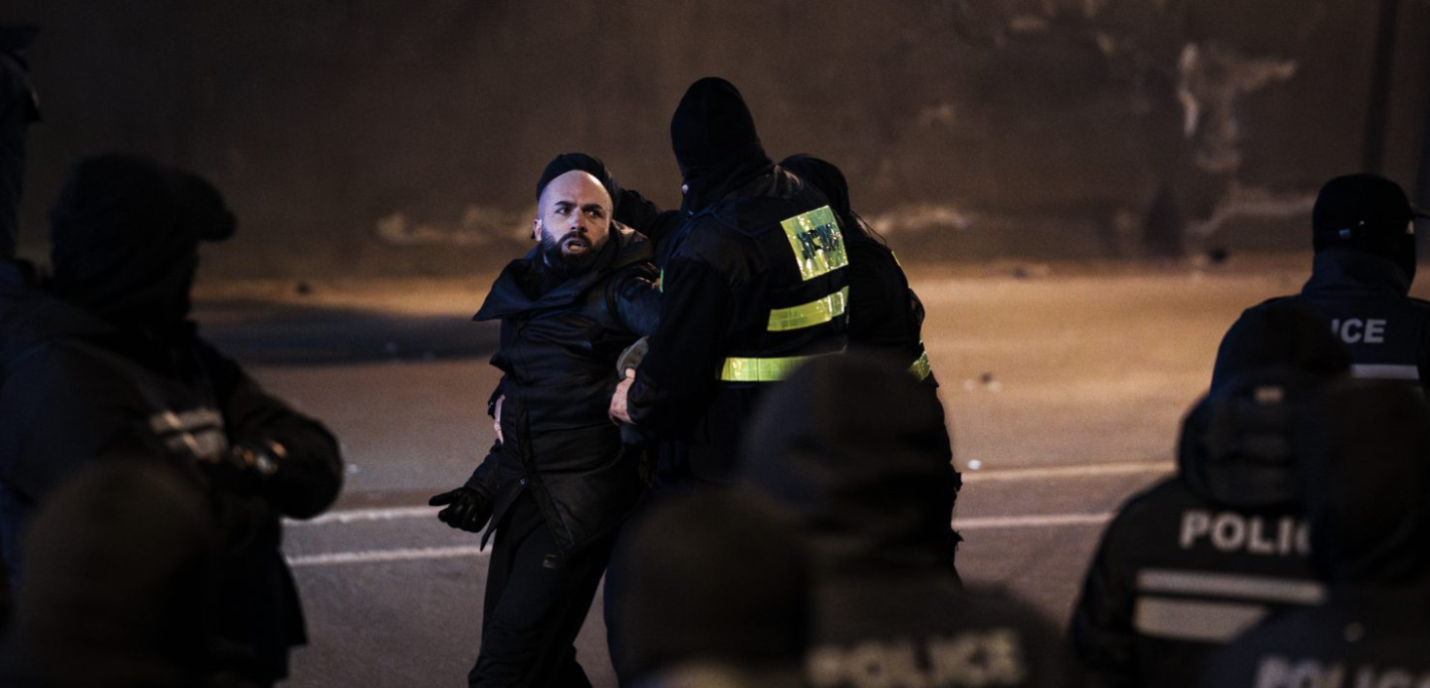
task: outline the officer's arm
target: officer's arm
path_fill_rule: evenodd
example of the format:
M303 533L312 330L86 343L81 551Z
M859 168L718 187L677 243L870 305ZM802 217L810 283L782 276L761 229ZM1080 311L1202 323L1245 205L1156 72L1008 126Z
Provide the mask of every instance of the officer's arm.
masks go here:
M1118 561L1119 550L1132 543L1118 542L1120 516L1108 528L1090 567L1070 622L1069 632L1072 650L1083 674L1086 688L1121 688L1135 685L1135 633L1132 623L1134 601L1130 565Z
M616 317L631 332L642 337L650 335L656 330L659 321L662 297L659 287L658 275L652 266L641 266L621 272L613 286Z
M622 189L614 220L647 236L657 249L680 226L684 219L678 210L663 211L653 202L645 198L638 192L628 189Z
M698 418L712 393L722 362L720 356L724 348L724 324L730 320L733 300L730 287L720 273L704 262L680 258L667 269L659 323L650 339L650 348L638 370L627 400L629 414L634 424L667 436L682 435Z
M336 439L321 423L295 411L280 400L268 394L233 362L209 347L203 345L201 352L215 385L231 444L267 453L273 472L263 478L258 492L274 507L284 515L297 518L310 518L327 509L337 497L342 481L342 461Z

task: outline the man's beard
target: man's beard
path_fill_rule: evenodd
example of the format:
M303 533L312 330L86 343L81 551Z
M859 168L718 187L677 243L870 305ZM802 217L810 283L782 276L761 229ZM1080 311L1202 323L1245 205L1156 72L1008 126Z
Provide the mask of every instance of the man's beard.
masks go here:
M544 232L541 237L540 248L544 263L557 275L567 278L578 276L586 272L592 265L604 246L604 242L600 245L590 245L585 251L571 256L563 252L561 245L574 236L581 236L577 233L573 232L554 238Z

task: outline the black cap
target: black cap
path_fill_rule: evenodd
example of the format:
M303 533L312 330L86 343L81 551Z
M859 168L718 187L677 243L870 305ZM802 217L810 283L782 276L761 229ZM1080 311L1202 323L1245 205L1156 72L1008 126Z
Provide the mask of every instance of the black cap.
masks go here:
M583 153L560 153L547 164L536 186L536 194L538 201L544 189L556 178L570 171L581 171L589 173L601 183L611 197L613 206L617 203L621 190L605 164L599 158Z
M1405 235L1407 223L1416 217L1430 218L1430 213L1412 205L1402 188L1393 181L1374 174L1353 174L1334 178L1326 183L1319 192L1313 211L1313 229L1317 249L1334 246L1339 242L1348 244L1378 236Z

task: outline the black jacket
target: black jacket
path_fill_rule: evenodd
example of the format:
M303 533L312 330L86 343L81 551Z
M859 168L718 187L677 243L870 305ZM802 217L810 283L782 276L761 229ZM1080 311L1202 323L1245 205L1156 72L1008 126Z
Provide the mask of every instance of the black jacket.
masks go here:
M681 443L684 448L662 455L664 477L677 482L692 476L705 481L726 482L731 475L743 427L756 401L772 379L760 381L723 379L727 364L737 360L792 358L844 351L846 343L844 305L847 282L843 267L804 278L784 223L825 207L823 196L793 175L771 167L685 222L670 241L676 245L661 277L664 291L660 325L650 339L650 349L639 370L628 401L635 425L651 429L663 438ZM837 302L836 313L828 320L796 329L772 331L772 312L822 301ZM842 266L844 250L836 226L832 234Z
M615 363L622 350L653 330L660 311L655 272L649 261L652 246L641 234L615 226L591 269L542 293L540 285L544 268L538 248L506 266L474 320L501 319L501 345L491 363L504 372L497 394L504 396L500 421L505 443L495 446L467 484L494 495L496 502L490 535L520 491L528 486L566 556L619 524L637 502L643 488L635 459L624 450L619 429L608 417L609 402L617 382Z
M1319 603L1325 592L1311 573L1306 526L1300 516L1299 457L1294 449L1296 412L1324 383L1349 370L1349 356L1313 312L1285 300L1247 310L1222 340L1211 393L1194 406L1182 425L1178 474L1127 501L1104 533L1074 609L1070 629L1072 645L1090 686L1192 686L1208 654L1269 614L1285 608Z
M214 669L272 680L287 674L287 650L306 641L296 590L280 551L280 516L306 518L323 511L337 496L343 472L336 442L322 425L294 411L264 391L235 364L192 333L161 342L139 331L123 329L13 276L0 282L0 469L0 524L5 558L17 582L27 575L20 556L29 517L54 489L97 457L117 453L164 456L191 470L199 459L211 459L234 443L279 442L288 451L277 472L254 492L235 493L218 486L211 489L215 517L220 524L224 595L217 620L220 645L211 649Z
M1430 602L1430 508L1424 498L1430 490L1430 409L1416 392L1382 381L1351 380L1336 384L1312 403L1302 417L1299 442L1305 455L1303 488L1306 514L1311 528L1312 559L1319 576L1329 584L1328 600L1323 607L1286 613L1247 633L1210 660L1201 685L1211 687L1290 685L1286 677L1297 673L1296 685L1352 688L1358 686L1423 685L1430 676L1430 625L1425 612Z
M1323 249L1315 255L1312 275L1299 294L1271 300L1253 308L1262 308L1271 303L1288 300L1317 312L1347 347L1353 363L1353 375L1363 378L1404 380L1430 391L1430 302L1409 297L1410 282L1404 271L1389 260L1364 252L1347 249Z
M850 356L813 361L766 397L748 434L742 469L746 481L800 527L812 552L814 589L810 651L805 661L811 685L828 688L864 685L871 667L878 666L889 685L958 686L968 685L1065 686L1071 680L1061 644L1050 624L1022 604L995 595L970 593L959 584L952 568L950 519L955 493L952 470L941 448L946 441L941 413L901 362Z

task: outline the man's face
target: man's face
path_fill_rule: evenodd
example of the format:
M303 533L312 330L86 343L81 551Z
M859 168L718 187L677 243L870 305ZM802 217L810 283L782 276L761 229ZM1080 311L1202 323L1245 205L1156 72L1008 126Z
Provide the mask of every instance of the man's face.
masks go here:
M582 264L587 256L593 256L608 239L611 220L612 199L598 180L587 172L571 171L559 176L548 184L539 201L538 216L534 224L535 237L541 242L543 255L548 265L567 264Z

